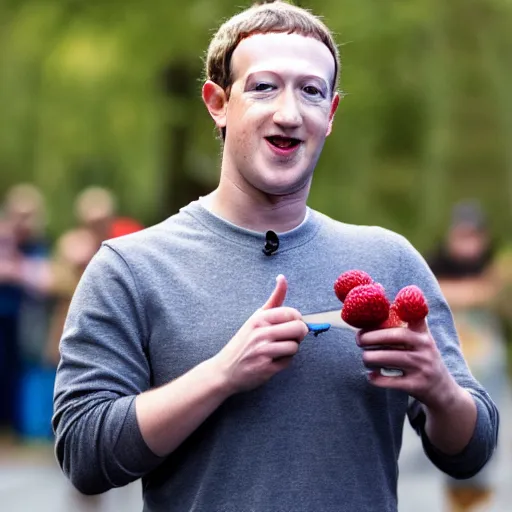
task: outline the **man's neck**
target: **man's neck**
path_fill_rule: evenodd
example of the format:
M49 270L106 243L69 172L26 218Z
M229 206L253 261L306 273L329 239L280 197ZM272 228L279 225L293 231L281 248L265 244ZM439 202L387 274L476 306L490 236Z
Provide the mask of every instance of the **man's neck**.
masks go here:
M238 226L255 231L264 232L271 230L280 233L288 231L300 225L305 218L307 209L306 202L309 186L293 194L278 196L272 196L253 189L245 190L235 184L229 180L221 178L218 188L212 194L208 206L213 213Z

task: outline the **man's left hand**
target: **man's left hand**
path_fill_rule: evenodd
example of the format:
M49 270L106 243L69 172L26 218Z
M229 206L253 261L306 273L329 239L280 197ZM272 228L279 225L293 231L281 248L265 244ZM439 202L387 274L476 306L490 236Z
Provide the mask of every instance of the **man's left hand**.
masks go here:
M357 344L364 349L363 356L364 364L370 369L369 376L370 380L375 386L396 389L404 391L430 408L437 409L443 409L446 402L450 400L458 386L446 367L425 320L423 320L407 327L387 328L368 331L359 331L356 336ZM384 376L380 374L380 368L394 368L402 370L404 376L396 377Z

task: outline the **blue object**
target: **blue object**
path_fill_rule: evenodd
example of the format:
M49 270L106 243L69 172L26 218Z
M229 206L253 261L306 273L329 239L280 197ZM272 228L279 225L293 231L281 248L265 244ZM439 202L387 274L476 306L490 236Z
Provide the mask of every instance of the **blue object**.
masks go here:
M28 439L50 440L53 435L51 421L53 410L53 394L55 379L55 369L51 368L34 365L24 369L20 384L18 432L23 438Z
M332 325L328 323L306 323L307 327L308 327L309 331L313 333L315 337L322 333L328 331Z

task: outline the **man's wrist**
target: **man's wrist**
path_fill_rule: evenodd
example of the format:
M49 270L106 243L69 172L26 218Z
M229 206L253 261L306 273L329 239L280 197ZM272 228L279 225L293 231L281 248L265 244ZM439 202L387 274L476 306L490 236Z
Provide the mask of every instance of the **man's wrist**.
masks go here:
M434 404L430 406L425 406L426 422L425 427L425 431L432 445L436 447L439 451L447 455L455 455L461 453L471 440L476 426L477 414L477 406L470 392L455 383L454 388Z
M440 414L453 408L453 406L463 400L463 394L465 394L465 390L457 384L457 383L447 371L448 374L439 383L433 391L432 395L424 402L424 406L428 408L431 413Z
M207 377L212 383L215 390L224 401L236 392L235 391L232 386L226 372L223 367L220 360L216 355L214 357L203 362L202 365L207 373Z
M442 421L449 417L458 416L456 415L465 416L466 412L473 409L476 410L476 405L470 392L461 386L450 376L448 383L438 388L442 390L436 393L435 399L430 400L426 403L423 403L428 420L436 419Z

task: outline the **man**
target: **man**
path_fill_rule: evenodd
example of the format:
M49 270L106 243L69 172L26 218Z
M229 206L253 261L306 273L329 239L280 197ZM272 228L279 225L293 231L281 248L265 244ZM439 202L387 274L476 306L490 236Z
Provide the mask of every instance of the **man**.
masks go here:
M98 248L104 240L111 238L112 229L117 213L117 202L113 193L109 190L103 187L91 186L81 191L76 198L74 207L75 211L75 216L78 222L79 227L87 229L96 239L96 243Z
M43 195L34 185L24 183L16 185L9 189L2 204L3 212L0 218L0 429L7 427L8 431L16 435L24 434L23 406L20 396L24 366L37 360L40 355L46 332L49 304L47 296L51 281L51 274L48 262L49 249L44 234L44 224L45 204Z
M497 405L504 402L504 394L508 385L507 370L506 338L502 318L500 318L498 305L501 301L506 284L498 273L497 244L493 239L488 219L479 202L472 200L465 200L455 205L452 210L451 221L443 241L428 260L431 269L437 278L444 296L450 306L466 361L472 373L486 389ZM495 464L489 464L473 478L458 481L447 476L444 483L449 512L466 512L490 508L495 489L497 468Z
M499 414L488 395L470 374L461 355L449 310L426 263L402 237L381 229L341 224L305 206L313 172L337 108L338 53L329 30L310 13L280 1L252 8L227 21L213 37L207 56L203 101L224 139L220 183L212 195L192 203L160 224L136 234L105 243L86 270L72 303L61 343L61 360L56 384L54 424L57 435L56 453L65 473L82 492L98 493L142 477L145 511L277 512L396 511L397 464L404 420L408 410L433 463L459 479L473 475L487 462L495 447ZM316 338L309 334L301 315L340 307L332 289L336 276L351 267L365 270L393 296L403 285L418 284L430 302L429 324L362 333L334 328ZM368 380L364 365L403 368L401 379L374 375ZM265 244L265 231L275 231L280 245ZM377 345L395 346L401 350L360 350Z

